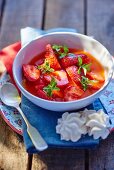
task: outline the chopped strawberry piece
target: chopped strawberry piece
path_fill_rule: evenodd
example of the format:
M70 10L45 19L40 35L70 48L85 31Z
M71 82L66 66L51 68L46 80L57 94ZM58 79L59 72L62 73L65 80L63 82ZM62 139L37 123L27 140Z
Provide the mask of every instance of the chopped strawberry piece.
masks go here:
M36 90L40 89L43 90L43 88L47 85L45 81L43 81L45 80L40 77L39 81L37 81L37 83L35 87Z
M80 58L81 57L82 58L82 62L83 64L87 64L91 63L91 62L90 58L86 55L85 54L81 54Z
M59 90L60 91L56 90L52 90L54 91L52 93L54 98L58 97L59 98L63 98L63 93Z
M78 63L78 55L77 54L73 54L73 56L69 54L70 55L65 56L64 58L60 59L60 62L63 68L66 68L70 66L74 65Z
M52 48L50 44L49 43L46 47L46 52L45 57L46 59L49 63L51 68L55 69L56 70L61 69L61 67L58 61Z
M85 91L84 92L81 97L82 98L84 98L89 96L95 92L95 90L89 89L88 89Z
M27 80L31 81L35 81L39 79L40 75L40 71L37 69L38 68L33 65L25 65L24 63L23 67L23 71L24 75L25 76Z
M102 87L103 83L99 81L95 80L91 81L89 83L90 88L95 89L93 90L98 90Z
M37 96L44 99L48 100L52 100L52 98L47 96L47 95L43 90L39 89L37 91Z
M49 74L45 74L44 77L44 78L47 82L51 82L52 77L54 77L58 87L61 87L67 85L69 83L67 75L65 71L63 70L59 70L61 71L56 71Z
M71 79L72 80L77 84L81 85L80 84L80 82L81 76L82 75L78 74L78 67L74 66L69 66L71 67L66 68L66 70L68 74Z
M100 82L104 82L105 80L104 76L100 74L99 75L99 71L98 73L96 72L90 71L92 72L87 72L87 77L92 80L98 80Z
M69 53L68 55L61 59L60 58L60 62L63 68L66 68L73 65L78 65L78 57L81 57L82 59L83 64L91 63L90 62L90 61L89 57L84 54L73 54Z
M45 59L43 58L41 58L35 62L35 66L36 64L37 66L43 64Z
M42 84L38 84L40 85L36 85L35 88L37 90L39 89L44 90L42 89L46 86Z
M64 100L66 101L70 101L79 99L79 97L81 97L84 93L84 92L80 87L76 85L77 86L68 86L64 91Z

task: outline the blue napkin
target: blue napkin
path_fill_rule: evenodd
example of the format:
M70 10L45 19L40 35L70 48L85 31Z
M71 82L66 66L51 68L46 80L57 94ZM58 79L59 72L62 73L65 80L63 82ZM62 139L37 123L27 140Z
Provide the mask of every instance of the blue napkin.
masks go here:
M60 140L60 137L57 133L56 135L56 131L55 126L56 128L58 118L61 118L61 116L63 113L46 110L40 107L39 107L32 103L26 98L22 95L22 102L21 107L24 113L32 125L38 129L40 133L47 143L49 147L71 148L91 148L95 147L99 144L99 140L94 140L93 137L89 137L88 135L82 137L79 141L75 142ZM63 28L59 28L53 29L46 31L28 27L21 30L21 37L22 45L24 45L34 39L38 36L42 34L49 33L49 32L60 31L75 32L77 31L73 29ZM28 135L25 122L23 120L23 134L25 146L28 153L36 153L39 151L37 150L36 150L31 140ZM103 109L102 105L99 99L92 104L87 107L89 109L94 109L96 110Z
M22 94L22 102L21 107L24 113L32 125L37 128L44 139L47 143L49 147L60 148L92 148L96 147L99 143L99 139L95 140L91 137L87 135L83 136L79 141L75 142L60 140L60 138L59 134L56 134L56 128L58 118L61 118L61 115L64 113L58 112L50 111L37 106L31 102L25 97ZM35 148L30 138L27 133L26 126L26 125L23 120L23 132L24 142L26 147L26 151L29 153L38 153L38 152ZM94 109L96 110L103 109L102 105L99 99L98 98L95 102L87 107L89 109Z

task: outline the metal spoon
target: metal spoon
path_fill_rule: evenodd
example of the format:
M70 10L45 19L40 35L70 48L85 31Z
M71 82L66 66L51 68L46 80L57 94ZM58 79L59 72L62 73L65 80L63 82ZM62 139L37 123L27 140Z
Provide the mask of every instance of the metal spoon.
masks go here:
M13 84L9 83L6 83L1 87L0 92L0 97L3 103L9 106L15 107L20 113L24 120L27 126L27 131L33 143L37 150L41 151L46 149L48 146L47 144L41 136L37 129L32 126L29 122L19 106L20 102L21 104L21 99L17 90Z

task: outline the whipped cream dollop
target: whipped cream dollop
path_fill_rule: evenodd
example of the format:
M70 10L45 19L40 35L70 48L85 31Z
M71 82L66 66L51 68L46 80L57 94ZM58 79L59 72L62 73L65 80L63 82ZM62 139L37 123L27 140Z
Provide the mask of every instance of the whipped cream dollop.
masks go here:
M61 138L61 140L65 140L67 141L71 140L71 141L75 142L79 140L83 134L87 134L88 132L89 136L92 136L93 134L93 138L96 139L100 138L104 139L109 135L110 131L110 127L109 116L106 114L105 114L103 110L95 111L97 110L90 110L86 109L83 111L70 113L68 112L63 113L62 118L58 119L58 123L56 127L56 133L60 134Z
M106 114L105 114L103 110L98 110L100 111L95 112L97 111L93 111L93 113L88 115L88 120L86 124L86 125L88 128L88 132L89 136L92 136L93 134L93 138L96 139L100 138L101 137L103 139L107 138L108 134L109 136L110 131L109 128L110 130L110 125L109 116Z
M60 134L61 136L61 140L65 140L68 141L70 140L74 142L78 141L81 137L82 134L86 134L87 132L86 128L84 124L86 123L86 119L83 117L81 117L81 114L77 112L73 113L71 113L65 112L62 116L62 118L58 119L58 125L56 127L56 133Z

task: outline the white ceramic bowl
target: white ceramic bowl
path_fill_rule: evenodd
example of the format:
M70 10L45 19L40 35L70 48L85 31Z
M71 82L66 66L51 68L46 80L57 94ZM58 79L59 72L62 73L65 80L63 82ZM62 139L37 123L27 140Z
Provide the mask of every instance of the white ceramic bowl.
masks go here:
M91 37L76 33L68 33L64 32L60 33L61 32L54 32L56 33L52 33L41 36L32 41L23 47L18 53L14 61L13 68L13 72L14 78L18 87L24 96L26 96L30 101L39 106L46 109L56 111L66 111L83 108L91 103L97 98L99 97L101 93L107 86L112 76L113 70L113 61L112 57L106 48L100 43ZM103 66L105 70L105 82L101 89L92 95L82 99L74 101L64 102L49 101L35 96L28 92L22 85L22 66L23 64L27 64L34 56L44 51L45 50L45 46L50 43L51 44L58 44L62 45L64 44L71 48L73 48L85 50L93 55Z

